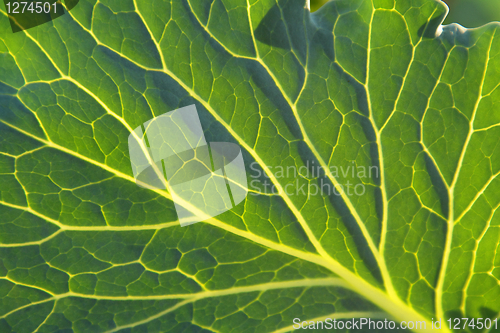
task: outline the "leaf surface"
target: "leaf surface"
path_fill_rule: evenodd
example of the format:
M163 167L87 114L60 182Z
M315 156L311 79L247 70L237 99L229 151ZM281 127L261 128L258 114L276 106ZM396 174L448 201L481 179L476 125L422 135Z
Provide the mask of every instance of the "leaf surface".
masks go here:
M1 332L181 332L284 332L292 330L293 320L321 320L325 318L388 318L398 321L425 321L429 330L432 319L447 318L496 318L500 310L500 218L496 213L500 203L499 183L500 163L500 37L497 23L469 31L457 25L440 26L448 10L442 2L431 0L336 0L311 15L303 1L199 0L166 1L126 0L81 0L78 6L57 20L13 35L4 6L0 7L0 326ZM197 107L208 142L232 142L242 147L250 185L248 198L231 211L188 227L180 227L170 192L137 187L131 168L127 139L131 131L155 116L192 104Z

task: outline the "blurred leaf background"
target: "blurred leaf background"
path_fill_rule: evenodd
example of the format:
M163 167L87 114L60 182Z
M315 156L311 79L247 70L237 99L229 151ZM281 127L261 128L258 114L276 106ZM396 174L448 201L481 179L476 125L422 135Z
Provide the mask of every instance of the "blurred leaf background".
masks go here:
M449 14L444 24L454 23L458 23L468 28L477 27L493 21L500 21L500 0L442 0L447 3L450 8ZM311 0L311 11L316 11L329 0Z

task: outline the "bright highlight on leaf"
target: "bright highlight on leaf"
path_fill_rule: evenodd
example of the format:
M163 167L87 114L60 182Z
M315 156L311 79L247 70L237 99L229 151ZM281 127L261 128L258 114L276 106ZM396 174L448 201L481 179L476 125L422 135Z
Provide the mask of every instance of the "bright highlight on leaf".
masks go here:
M457 25L440 26L448 10L442 2L433 0L335 0L311 15L304 1L286 0L153 0L82 0L75 8L52 22L13 34L4 4L0 9L0 332L287 332L293 330L294 321L364 318L424 323L418 332L429 331L437 318L442 319L442 332L451 332L447 319L463 318L488 319L492 325L461 328L466 331L494 332L500 309L500 189L500 36L497 23L469 31ZM230 211L182 229L170 192L162 189L137 187L129 157L128 136L137 128L154 117L195 103L207 142L229 142L241 147L248 175L248 197ZM326 187L345 190L324 193ZM357 187L365 191L349 195ZM185 208L196 215L195 206Z

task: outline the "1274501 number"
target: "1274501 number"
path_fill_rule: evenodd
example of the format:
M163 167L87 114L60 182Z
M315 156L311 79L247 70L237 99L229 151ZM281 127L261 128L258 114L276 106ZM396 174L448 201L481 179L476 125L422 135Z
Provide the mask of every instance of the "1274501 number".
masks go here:
M10 2L6 4L7 8L7 14L14 14L35 13L39 14L44 13L49 13L53 10L54 13L57 13L57 6L56 8L57 1L52 4L48 2Z
M447 320L449 325L449 330L463 330L468 327L472 329L478 329L480 330L484 328L487 329L498 329L498 318L494 319L486 318L457 318L451 319L451 318Z

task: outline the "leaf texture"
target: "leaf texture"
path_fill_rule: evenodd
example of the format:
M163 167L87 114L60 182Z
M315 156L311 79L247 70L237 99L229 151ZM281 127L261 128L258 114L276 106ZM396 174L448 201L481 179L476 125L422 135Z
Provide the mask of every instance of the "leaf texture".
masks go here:
M496 318L500 311L500 220L499 216L500 130L500 36L497 23L469 31L457 25L440 26L448 10L442 2L431 0L335 0L311 15L303 0L81 0L78 6L52 22L13 35L3 3L0 12L0 332L291 332L294 318L313 321L325 318L390 318L397 321L425 320L429 330L432 318ZM186 228L179 225L170 192L137 187L132 172L126 139L133 129L163 113L194 103L197 107L208 141L234 142L242 147L249 179L274 185L274 191L252 188L246 200L231 211ZM363 194L314 194L300 190L315 185L339 186L348 183ZM299 170L299 175L278 174L278 170Z

